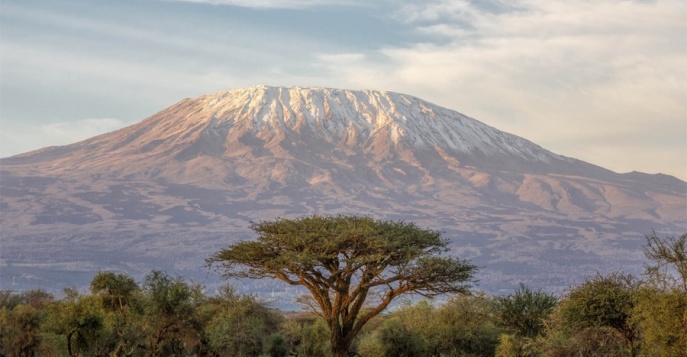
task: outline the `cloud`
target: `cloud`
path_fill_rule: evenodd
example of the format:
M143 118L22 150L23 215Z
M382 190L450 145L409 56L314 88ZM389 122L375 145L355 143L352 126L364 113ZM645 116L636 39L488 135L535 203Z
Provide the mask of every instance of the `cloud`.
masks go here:
M307 8L315 6L367 6L368 2L361 0L347 0L333 2L329 0L166 0L169 1L185 2L192 3L218 5L228 5L252 8L264 9L268 8L275 9L298 9Z
M79 57L85 53L92 53L96 56L105 59L112 57L109 62L117 61L123 58L136 58L135 53L140 57L152 53L158 55L171 52L192 57L186 62L197 61L203 58L222 58L255 57L256 53L252 49L259 46L254 36L245 36L247 31L243 28L244 38L232 36L232 46L217 46L230 35L219 33L209 24L201 28L192 27L193 32L179 30L180 25L174 23L173 19L160 19L155 28L134 22L123 23L109 19L88 18L65 13L41 9L28 9L9 5L3 7L3 15L10 17L14 20L24 21L36 28L47 27L54 27L58 29L47 40L41 41L41 36L35 36L29 41L13 41L11 37L3 40L3 48L6 43L21 49L58 53L63 56ZM88 37L79 38L79 43L74 44L68 33L73 30L86 32L91 36L97 36L94 40ZM32 61L50 62L50 58L27 58ZM234 28L230 26L224 31L238 31L238 27ZM20 56L11 54L7 58L13 60ZM163 59L158 57L149 59ZM203 37L205 41L198 40Z
M125 125L121 120L114 118L89 118L74 122L66 122L46 124L40 127L40 134L59 139L54 140L62 143L69 143L88 138L103 133L121 128Z
M636 1L462 0L382 0L378 2L307 0L194 0L199 3L269 9L304 9L308 11L245 11L227 6L220 9L207 6L171 6L168 0L146 4L152 11L159 10L165 15L152 20L132 7L113 8L122 16L113 16L85 7L83 13L72 11L61 2L49 2L45 6L3 5L2 61L3 112L2 149L10 148L6 122L53 120L60 122L73 118L112 116L136 121L181 99L225 89L257 84L335 87L388 90L411 94L460 111L497 128L525 137L555 152L618 170L665 171L687 179L687 46L685 42L687 3L681 0ZM34 133L50 129L35 124L23 128ZM351 11L332 11L326 6L349 6ZM363 16L372 12L363 6L374 6L375 17ZM334 22L337 26L322 26Z
M312 74L309 60L315 56L315 51L333 46L297 33L286 32L261 25L212 20L201 26L193 26L193 21L182 22L191 17L198 19L204 12L189 14L178 14L156 21L152 26L135 20L119 21L110 18L86 17L52 9L38 9L9 5L3 7L3 16L9 17L15 22L26 22L31 31L37 31L29 41L16 36L4 36L2 43L3 51L1 59L4 85L26 86L28 82L43 86L54 84L101 95L126 95L130 93L166 105L185 97L205 94L234 87L299 78L310 78ZM53 30L48 37L44 35L46 28ZM78 31L89 36L73 36Z
M401 46L388 46L377 51L383 60L370 55L345 67L325 56L319 56L324 65L353 87L375 86L411 93L465 113L500 129L525 137L555 152L589 161L618 171L641 170L655 172L667 169L687 179L687 137L687 44L684 40L687 24L684 20L687 6L684 2L671 0L650 2L628 1L561 1L527 0L508 4L492 2L490 8L480 7L469 1L441 1L419 2L401 7L393 16L433 40ZM627 158L648 158L652 155L658 159L641 161Z
M126 123L120 119L112 118L90 118L77 121L63 122L56 122L42 125L35 127L14 123L3 122L2 130L0 134L1 143L0 148L0 157L5 157L14 155L49 146L53 146L66 145L90 138L94 136L116 130L133 123Z

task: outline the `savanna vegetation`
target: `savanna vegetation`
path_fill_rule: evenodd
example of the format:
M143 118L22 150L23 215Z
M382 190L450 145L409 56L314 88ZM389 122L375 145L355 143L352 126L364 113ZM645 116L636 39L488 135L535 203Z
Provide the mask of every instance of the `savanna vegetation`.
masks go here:
M366 217L337 215L328 217L314 216L294 220L282 219L252 224L252 228L258 235L257 240L237 243L219 252L210 259L210 263L220 263L225 276L256 279L269 278L280 280L288 284L305 287L310 294L302 301L328 326L331 354L335 357L347 356L355 339L369 321L387 308L392 301L405 294L416 293L428 297L448 293L468 293L468 284L477 268L467 261L440 255L448 251L449 242L441 238L439 232L418 228L415 224L398 221L381 221Z
M687 233L677 237L646 236L646 273L639 278L622 273L591 276L559 297L521 285L509 295L491 296L469 289L477 268L468 261L442 256L447 244L438 233L403 222L383 222L361 217L312 217L253 224L258 237L255 241L237 243L217 253L208 262L229 277L273 278L304 287L308 293L302 297L303 312L279 312L252 296L239 295L229 285L208 296L202 287L156 270L138 282L128 275L104 271L95 275L87 292L67 287L59 299L43 291L0 292L0 356L362 356L687 356Z

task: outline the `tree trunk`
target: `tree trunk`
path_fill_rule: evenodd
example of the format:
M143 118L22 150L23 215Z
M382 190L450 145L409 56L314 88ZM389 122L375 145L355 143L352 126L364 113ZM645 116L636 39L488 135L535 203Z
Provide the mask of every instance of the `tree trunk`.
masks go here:
M71 339L74 332L72 331L68 333L67 338L67 343L68 355L71 357L73 356L72 351Z
M333 333L330 340L332 353L332 357L348 357L349 348L350 348L351 341L347 338L338 334Z
M332 357L348 357L348 349L346 346L345 348L334 350L336 349L332 349Z

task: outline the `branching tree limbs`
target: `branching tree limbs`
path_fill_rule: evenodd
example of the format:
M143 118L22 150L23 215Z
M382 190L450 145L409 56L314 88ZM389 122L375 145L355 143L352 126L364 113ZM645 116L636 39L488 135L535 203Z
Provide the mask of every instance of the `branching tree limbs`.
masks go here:
M278 279L292 285L304 286L309 292L319 313L326 321L331 331L331 345L334 356L341 356L346 354L355 337L369 320L380 313L398 296L408 293L415 293L430 296L446 293L465 293L477 268L465 260L440 256L447 251L448 241L442 239L439 232L418 228L415 224L396 221L378 221L368 217L346 216L325 217L312 216L295 220L279 219L275 221L254 223L251 228L258 234L257 240L237 243L215 254L207 263L219 265L225 277L258 279L265 278ZM380 295L379 299L371 303L371 295Z
M646 275L656 284L665 289L674 288L680 290L684 293L687 293L687 232L678 237L670 236L664 238L659 236L655 233L646 236L647 241L644 247L645 256L652 262L645 265Z

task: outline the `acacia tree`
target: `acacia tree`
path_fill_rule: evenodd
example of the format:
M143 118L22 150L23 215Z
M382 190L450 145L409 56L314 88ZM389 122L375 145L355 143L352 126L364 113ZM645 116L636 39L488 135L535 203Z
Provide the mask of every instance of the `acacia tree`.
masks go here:
M651 260L651 263L645 265L646 273L652 283L665 290L672 289L680 290L682 293L687 294L687 232L678 237L670 236L664 238L659 236L655 233L646 236L647 243L644 247L644 252L646 257Z
M107 348L106 343L101 343L108 338L102 338L104 327L104 314L97 301L93 296L80 295L77 289L70 288L64 288L65 297L61 300L55 303L48 309L47 330L57 335L63 336L66 342L67 350L69 356L80 356L89 352L93 355L97 355L99 349L103 350Z
M560 303L560 313L563 319L563 324L573 331L592 333L588 335L579 334L578 340L589 342L593 339L599 337L603 339L612 336L614 330L621 335L632 356L638 354L639 332L630 319L634 305L634 297L640 284L634 277L620 273L613 273L606 276L597 275L586 279L581 285L574 287Z
M554 295L546 293L540 290L533 290L521 283L514 293L506 296L494 297L494 308L497 320L503 326L520 336L533 339L543 333L544 327L544 320L551 312L558 302L558 300Z
M281 280L291 285L302 285L310 292L316 311L326 322L331 332L330 344L333 357L346 356L354 339L368 321L381 312L398 296L409 293L431 296L446 293L463 293L468 291L470 282L477 268L468 261L440 255L448 250L448 242L436 231L418 228L415 224L398 221L381 221L366 217L337 215L328 217L318 216L253 223L251 227L258 235L257 240L238 242L218 252L207 261L210 265L219 264L224 276L230 278L271 278Z
M142 329L147 336L146 353L147 357L154 357L174 355L184 355L186 349L193 348L198 339L200 327L196 318L193 301L193 288L187 284L179 277L175 278L162 271L153 271L145 277L143 285L145 320L142 325Z
M687 350L687 232L677 236L660 237L655 233L646 237L647 242L644 248L645 254L649 261L645 266L647 279L636 295L632 318L633 323L640 331L642 339L642 352L648 355L683 356Z
M124 355L131 355L136 347L131 345L134 338L131 333L132 328L130 319L133 309L137 303L137 295L139 288L133 278L123 273L117 274L113 272L100 272L94 276L90 285L92 294L101 299L102 305L106 311L113 314L114 323L113 328L119 340L116 349L112 352L112 356L117 357Z

